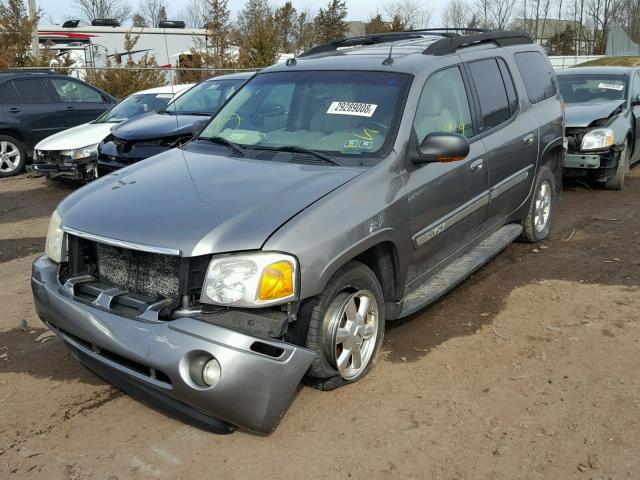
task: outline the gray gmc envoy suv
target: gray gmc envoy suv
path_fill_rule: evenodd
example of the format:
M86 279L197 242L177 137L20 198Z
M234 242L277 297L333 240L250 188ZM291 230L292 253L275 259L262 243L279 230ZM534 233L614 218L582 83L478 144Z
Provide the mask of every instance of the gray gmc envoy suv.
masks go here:
M165 411L217 432L230 432L235 427L266 434L276 427L301 382L326 390L362 379L373 365L384 335L385 323L418 312L467 277L517 238L533 243L547 237L561 175L564 150L562 105L554 74L543 51L525 32L457 32L425 30L351 38L316 46L293 60L265 69L240 88L191 142L101 178L68 196L51 216L45 254L33 263L32 285L37 313L61 337L81 362L110 382Z

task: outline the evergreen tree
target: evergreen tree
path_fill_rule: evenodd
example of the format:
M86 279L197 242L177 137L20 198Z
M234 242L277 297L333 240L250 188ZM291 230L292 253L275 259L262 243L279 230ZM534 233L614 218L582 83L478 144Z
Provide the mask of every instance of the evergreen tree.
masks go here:
M317 39L318 43L324 43L344 37L348 30L348 26L345 20L347 15L347 9L345 0L329 0L329 3L325 9L320 8L319 12L315 19L315 23Z
M384 33L389 31L389 25L385 22L383 18L380 14L376 14L376 15L369 19L369 21L365 23L365 33L367 34Z
M239 63L241 67L252 68L263 68L276 62L278 54L278 34L274 17L274 13L267 0L248 0L243 9L238 15L236 37L239 48Z
M8 68L29 66L39 52L35 52L35 55L31 51L32 36L37 24L38 18L31 19L27 13L23 0L10 0L0 3L0 68Z
M295 28L297 21L297 13L290 0L275 10L275 14L274 16L278 33L280 48L283 53L295 53Z

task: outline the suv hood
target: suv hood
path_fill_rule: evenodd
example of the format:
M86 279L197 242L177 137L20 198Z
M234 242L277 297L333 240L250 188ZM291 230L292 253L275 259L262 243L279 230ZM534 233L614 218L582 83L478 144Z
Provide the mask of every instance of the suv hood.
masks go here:
M593 104L566 104L565 111L566 127L588 127L593 121L609 117L618 107L620 107L626 101L617 100Z
M71 194L58 207L64 226L99 236L145 245L180 250L183 256L193 256L213 253L260 249L271 234L292 217L319 199L363 172L363 168L306 165L220 156L210 153L208 147L206 154L175 149L166 152L97 180Z
M100 143L109 133L116 123L87 123L59 132L44 139L35 146L35 150L54 151L67 150L80 148Z
M134 141L188 134L187 135L191 136L191 127L197 121L211 118L207 115L177 115L152 112L151 113L133 118L122 123L112 130L112 134L121 139L128 141Z

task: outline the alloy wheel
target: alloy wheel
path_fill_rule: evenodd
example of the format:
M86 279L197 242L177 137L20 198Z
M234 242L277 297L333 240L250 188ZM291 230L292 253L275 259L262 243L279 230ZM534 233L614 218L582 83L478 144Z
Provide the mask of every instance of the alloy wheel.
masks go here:
M534 223L536 231L541 232L546 228L549 218L551 210L551 186L548 181L544 181L540 186L535 200Z
M375 351L378 332L379 309L373 293L365 289L352 294L345 293L337 296L328 309L325 319L325 353L345 380L353 380L360 376L366 369L370 362Z
M11 172L15 170L19 167L21 158L20 157L20 152L15 144L7 141L2 141L0 144L0 171L7 173Z

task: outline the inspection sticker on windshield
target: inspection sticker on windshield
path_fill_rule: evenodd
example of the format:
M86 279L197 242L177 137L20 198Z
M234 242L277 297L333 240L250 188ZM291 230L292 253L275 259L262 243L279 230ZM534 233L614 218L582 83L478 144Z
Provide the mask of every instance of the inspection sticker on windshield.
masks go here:
M371 150L373 147L373 141L367 141L355 139L351 139L353 140L347 140L345 143L344 148L347 149L358 149Z
M173 94L169 93L160 93L156 95L156 98L169 98L169 99L173 97Z
M372 117L378 105L372 104L349 102L333 102L330 106L326 113L328 114L349 115L355 116Z
M622 91L625 87L622 85L613 84L607 83L598 83L598 88L614 90L618 91Z

